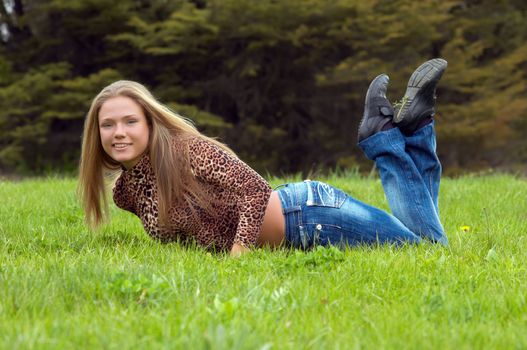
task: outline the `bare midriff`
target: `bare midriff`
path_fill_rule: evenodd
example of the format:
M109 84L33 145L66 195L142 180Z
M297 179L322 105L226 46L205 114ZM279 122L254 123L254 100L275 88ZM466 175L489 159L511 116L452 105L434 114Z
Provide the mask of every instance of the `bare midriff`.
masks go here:
M265 213L264 218L259 237L257 243L259 247L264 246L277 247L281 245L285 238L285 219L282 210L281 202L277 192L273 191L271 194Z

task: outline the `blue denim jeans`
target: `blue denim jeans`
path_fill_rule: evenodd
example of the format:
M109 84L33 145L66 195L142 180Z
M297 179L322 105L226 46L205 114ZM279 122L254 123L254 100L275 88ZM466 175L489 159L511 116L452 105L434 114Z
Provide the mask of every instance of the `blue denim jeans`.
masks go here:
M307 180L303 182L282 185L277 191L279 195L286 222L286 245L294 247L308 249L316 245L324 245L351 246L359 244L393 243L418 243L424 238L446 245L448 242L439 219L438 198L441 166L436 153L436 142L433 122L432 123L420 129L410 136L403 135L398 128L380 132L364 140L359 144L368 158L374 160L379 171L384 190L393 215L359 201L342 191L322 182Z

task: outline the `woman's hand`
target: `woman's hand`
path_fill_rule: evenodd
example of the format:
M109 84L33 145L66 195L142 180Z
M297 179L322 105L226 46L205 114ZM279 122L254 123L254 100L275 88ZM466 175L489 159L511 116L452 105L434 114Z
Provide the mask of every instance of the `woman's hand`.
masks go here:
M250 251L250 249L242 245L235 243L234 243L231 249L230 254L233 257L238 257L242 255L244 253Z

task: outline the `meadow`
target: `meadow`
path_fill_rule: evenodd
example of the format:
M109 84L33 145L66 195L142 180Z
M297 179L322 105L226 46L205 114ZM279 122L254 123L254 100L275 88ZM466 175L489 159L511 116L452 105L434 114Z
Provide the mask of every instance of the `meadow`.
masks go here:
M309 251L259 249L237 258L173 244L163 245L151 240L144 232L138 219L112 206L112 221L96 233L85 228L80 207L75 195L76 180L72 178L51 178L0 182L0 349L362 349L527 349L527 181L517 176L491 175L443 179L440 200L441 217L450 241L448 248L433 245L360 247L344 250L321 248ZM322 179L345 190L356 198L388 210L379 179L343 174ZM271 178L272 186L292 180Z

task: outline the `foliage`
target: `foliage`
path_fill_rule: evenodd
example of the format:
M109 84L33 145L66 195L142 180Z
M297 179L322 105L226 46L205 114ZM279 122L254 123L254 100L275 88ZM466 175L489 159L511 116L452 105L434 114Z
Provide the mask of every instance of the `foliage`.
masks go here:
M42 0L12 0L0 7L1 42L0 47L0 146L0 169L36 172L74 167L78 155L82 121L90 101L104 84L119 78L137 80L150 87L163 102L190 118L206 133L223 139L257 170L287 173L345 166L365 165L365 159L356 147L356 131L362 112L365 91L370 79L384 71L391 76L390 98L395 101L403 94L408 77L416 66L432 57L444 57L450 63L438 91L438 130L439 152L447 172L494 167L519 170L527 159L527 27L527 4L518 0L472 0L377 1L341 0L337 1L307 0L276 1L224 0L133 1L87 0L56 1Z
M104 70L86 77L72 77L70 66L66 63L44 65L30 70L10 85L0 90L0 103L3 107L0 111L0 143L1 147L0 156L2 165L13 167L20 171L34 171L41 172L49 169L53 166L71 167L78 159L79 132L82 128L82 123L84 115L88 109L94 91L101 88L119 77L116 71L109 69Z

